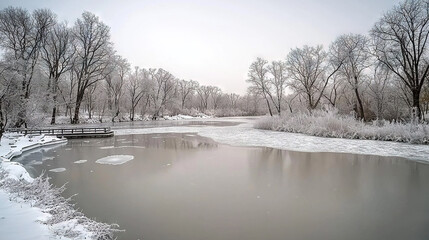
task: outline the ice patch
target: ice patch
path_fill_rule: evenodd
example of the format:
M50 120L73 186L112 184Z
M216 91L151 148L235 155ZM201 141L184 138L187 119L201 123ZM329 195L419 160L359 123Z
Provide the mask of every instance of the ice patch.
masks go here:
M116 148L134 148L145 149L145 147L143 146L120 146Z
M102 158L101 158L96 161L96 163L102 164L117 165L123 164L134 159L134 156L130 155L114 155Z
M48 160L52 160L56 157L45 157L41 160L44 161Z
M99 147L99 149L112 149L116 147L114 146L106 146L102 147Z
M86 160L79 160L74 162L74 163L78 164L85 163L88 161Z
M61 172L67 171L66 170L66 168L56 168L48 170L51 172L58 172L56 173Z
M113 149L128 148L139 148L143 149L146 147L142 146L116 146L118 147L112 146L104 146L106 147L101 147L98 149Z

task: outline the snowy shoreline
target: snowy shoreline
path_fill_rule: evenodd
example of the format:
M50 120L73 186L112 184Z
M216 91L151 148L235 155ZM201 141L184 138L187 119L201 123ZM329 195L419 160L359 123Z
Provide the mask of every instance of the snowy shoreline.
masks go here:
M32 178L23 166L19 163L10 161L12 158L37 148L41 147L66 143L67 140L54 137L41 135L33 136L23 136L19 134L6 133L1 140L0 151L0 210L0 235L8 239L113 239L113 234L119 226L114 224L111 225L97 222L86 217L81 213L75 210L69 199L66 199L60 195L65 189L65 187L57 188L52 186L46 177L40 176L36 178ZM23 227L27 231L20 231Z

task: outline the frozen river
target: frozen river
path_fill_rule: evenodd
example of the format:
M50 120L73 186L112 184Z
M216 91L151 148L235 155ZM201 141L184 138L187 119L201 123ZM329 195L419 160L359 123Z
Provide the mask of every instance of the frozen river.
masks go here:
M302 135L253 130L248 126L250 119L245 119L246 124L237 125L220 121L174 123L165 122L160 125L135 126L131 129L124 124L115 127L117 136L106 139L85 139L71 140L65 145L48 150L41 150L18 158L34 176L45 170L54 185L60 186L67 182L66 197L75 194L76 207L82 210L88 217L110 223L118 223L125 232L118 234L119 239L177 240L224 239L268 240L299 239L305 240L338 239L429 239L429 165L407 159L423 161L427 150L424 146L364 141L327 139L307 137ZM388 148L392 148L392 152L405 152L400 149L408 149L408 155L395 154L388 156ZM334 153L334 141L341 143L337 148L340 153ZM302 152L287 150L288 146L294 150L302 146ZM418 152L409 151L410 147Z

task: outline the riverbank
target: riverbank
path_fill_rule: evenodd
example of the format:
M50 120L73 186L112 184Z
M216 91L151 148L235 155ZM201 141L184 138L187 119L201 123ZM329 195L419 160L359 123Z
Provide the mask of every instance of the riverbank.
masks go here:
M32 178L23 166L18 163L9 161L14 157L38 148L66 143L67 140L45 135L25 136L18 134L11 134L9 133L2 136L0 148L0 204L2 211L0 211L0 237L6 239L113 239L113 233L117 230L118 226L97 222L86 217L81 213L75 210L69 199L66 199L60 195L66 188L55 188L49 183L47 178L40 176L36 178Z
M391 122L383 120L379 120L367 123L362 121L357 120L352 116L339 114L335 111L325 111L317 110L312 113L302 113L288 114L283 116L263 117L254 124L255 128L260 129L294 133L300 133L319 137L351 139L367 140L388 141L416 144L429 144L429 125L424 123L417 124L397 122Z

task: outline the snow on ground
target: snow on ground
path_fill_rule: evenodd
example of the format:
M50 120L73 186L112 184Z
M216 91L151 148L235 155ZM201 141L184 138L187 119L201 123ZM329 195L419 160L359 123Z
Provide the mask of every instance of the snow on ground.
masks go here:
M9 199L9 194L2 190L0 190L0 239L30 239L35 240L58 239L68 239L53 236L48 226L40 223L38 221L45 219L47 214L43 213L41 209L34 207L27 203L17 203Z
M134 159L134 156L130 155L111 155L113 156L109 156L101 158L97 160L96 159L96 163L103 164L114 165L118 165L123 164Z
M199 115L195 117L193 116L178 114L180 115L170 116L164 116L163 119L168 120L182 120L191 119L206 118L210 118L212 117L205 114L201 113Z
M0 147L0 239L87 239L98 238L107 239L112 236L113 232L118 231L115 224L111 225L97 222L86 217L81 213L75 210L68 200L61 196L61 192L66 188L53 188L46 178L40 177L33 179L22 165L16 162L9 162L12 158L34 149L55 144L59 144L67 142L67 140L54 137L41 135L25 136L18 134L12 134L8 133L3 136ZM56 172L66 171L65 168L50 169Z
M288 150L307 152L333 152L374 155L387 156L396 156L424 162L429 162L429 145L419 145L393 142L370 140L360 140L318 137L295 133L280 132L267 130L261 130L253 128L253 122L256 118L223 118L221 119L213 119L210 121L224 121L243 122L242 124L231 126L225 126L219 127L215 126L197 127L190 126L162 127L135 129L120 129L114 130L116 135L144 134L161 133L196 133L201 136L211 138L218 142L238 146L262 146Z

